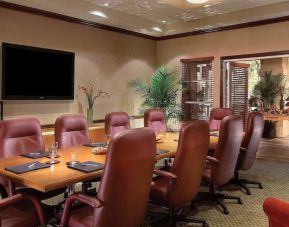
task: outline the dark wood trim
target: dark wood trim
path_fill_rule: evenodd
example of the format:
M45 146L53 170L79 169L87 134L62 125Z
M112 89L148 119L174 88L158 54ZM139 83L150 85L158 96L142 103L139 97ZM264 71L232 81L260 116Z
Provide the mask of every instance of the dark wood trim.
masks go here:
M181 59L179 60L183 63L194 62L198 62L213 61L214 59L214 57L212 56L207 57L193 58Z
M170 35L158 37L156 37L156 40L159 41L172 39L181 38L189 36L193 36L205 34L209 33L226 31L238 29L253 27L259 26L272 24L276 23L285 22L289 21L289 16L281 16L283 17L279 17L261 20L243 23L225 26L218 27L210 29L206 29L188 32L177 34Z
M224 99L223 94L223 84L224 76L223 72L224 60L243 59L251 58L266 57L273 56L271 57L282 55L289 55L289 50L285 50L281 51L265 52L249 54L234 55L228 56L224 56L220 57L220 67L221 69L220 74L221 72L220 79L220 87L221 91L220 96L220 107L224 107L223 104Z
M222 56L220 59L221 61L226 60L241 59L252 58L265 57L272 56L285 55L289 55L289 50L284 50L282 51L266 52L257 53L249 54L234 55L228 56Z
M253 27L289 21L289 16L278 17L256 21L225 26L218 27L210 29L206 29L176 34L157 37L136 32L112 26L102 24L90 21L68 16L63 15L47 11L34 8L12 3L6 2L0 0L0 7L4 8L18 11L46 17L60 20L68 22L80 24L85 25L104 30L125 34L134 36L148 39L158 41L173 39L185 37L190 36L200 35L209 33L233 30L237 29Z
M153 40L157 40L157 37L152 36L120 28L102 24L90 21L77 18L64 15L34 8L12 3L1 1L0 2L0 7L4 8L18 11L31 14L47 17L72 23L80 24L85 25L104 30L130 35L148 39Z

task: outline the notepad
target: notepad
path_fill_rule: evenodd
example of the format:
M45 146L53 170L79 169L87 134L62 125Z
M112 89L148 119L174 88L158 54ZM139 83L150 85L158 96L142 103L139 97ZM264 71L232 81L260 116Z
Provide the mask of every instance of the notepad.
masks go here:
M168 150L164 150L158 149L156 153L158 155L164 154L170 152Z
M32 152L21 154L21 156L22 156L34 159L45 157L48 157L49 156L48 152L44 151L34 151L36 152Z
M31 162L19 165L6 167L5 170L18 174L24 173L27 172L36 170L50 167L50 165L36 161L37 162Z
M104 164L99 163L91 161L85 161L87 162L83 162L72 165L67 165L67 167L73 169L88 173L91 172L100 170L104 168Z

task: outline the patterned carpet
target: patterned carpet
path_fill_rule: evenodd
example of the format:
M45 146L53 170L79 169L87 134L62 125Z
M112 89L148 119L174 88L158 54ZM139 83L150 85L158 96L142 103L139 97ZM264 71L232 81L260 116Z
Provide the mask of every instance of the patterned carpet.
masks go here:
M241 197L243 201L243 205L240 205L233 201L226 200L225 203L230 211L230 215L225 215L220 211L216 205L208 202L198 205L194 211L186 209L187 214L207 220L208 224L212 227L268 227L268 222L263 210L262 206L264 199L270 196L275 197L289 201L289 138L284 139L263 140L258 151L258 158L255 162L253 168L248 171L241 173L241 177L249 180L260 181L263 185L264 189L254 188L251 189L252 195L247 195L241 191L230 188L230 191L224 191L224 193ZM51 204L62 199L59 197L47 202ZM193 225L181 224L178 226L201 226L199 225Z

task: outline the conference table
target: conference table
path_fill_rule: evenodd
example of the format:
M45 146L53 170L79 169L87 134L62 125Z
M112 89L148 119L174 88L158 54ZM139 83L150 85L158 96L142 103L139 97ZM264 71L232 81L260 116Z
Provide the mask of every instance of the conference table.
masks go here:
M71 158L71 153L77 153L77 161L81 162L90 161L96 162L104 164L106 156L104 152L100 154L93 154L94 148L83 146L58 150L59 158L60 163L52 165L48 168L41 169L18 174L5 170L6 167L24 164L35 161L43 163L49 160L47 157L33 159L21 156L16 156L8 158L4 158L0 159L0 175L7 177L11 182L15 182L37 190L43 192L47 192L72 185L76 183L93 179L102 176L103 170L100 170L88 173L68 168L66 164ZM156 160L160 160L166 158L175 156L177 145L178 133L169 133L165 133L157 142L157 148L168 151L167 153L156 155ZM210 144L217 143L219 137L215 136L210 136Z

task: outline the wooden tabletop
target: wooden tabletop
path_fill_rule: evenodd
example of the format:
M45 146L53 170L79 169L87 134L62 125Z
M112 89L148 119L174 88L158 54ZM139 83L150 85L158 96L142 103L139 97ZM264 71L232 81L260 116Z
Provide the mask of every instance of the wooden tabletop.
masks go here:
M289 120L289 115L275 114L264 114L264 120L276 121Z
M103 170L87 173L71 169L66 166L66 162L70 161L70 156L72 152L77 152L77 160L81 162L88 161L92 161L101 163L105 163L105 154L92 154L93 148L87 147L81 146L83 147L78 147L66 149L60 149L58 153L59 153L60 157L58 159L61 163L53 165L49 168L42 169L28 172L20 174L16 174L5 170L5 167L19 165L35 161L38 161L43 163L49 160L49 158L32 159L20 156L9 158L0 159L0 174L12 180L28 187L30 187L43 192L47 192L73 184L79 182L86 180L90 180L100 176L102 176ZM157 143L157 147L160 149L167 150L170 152L160 155L156 156L156 159L159 160L168 157L174 156L177 148L177 143L178 133L165 133ZM211 137L211 143L215 143L218 141L218 137Z

